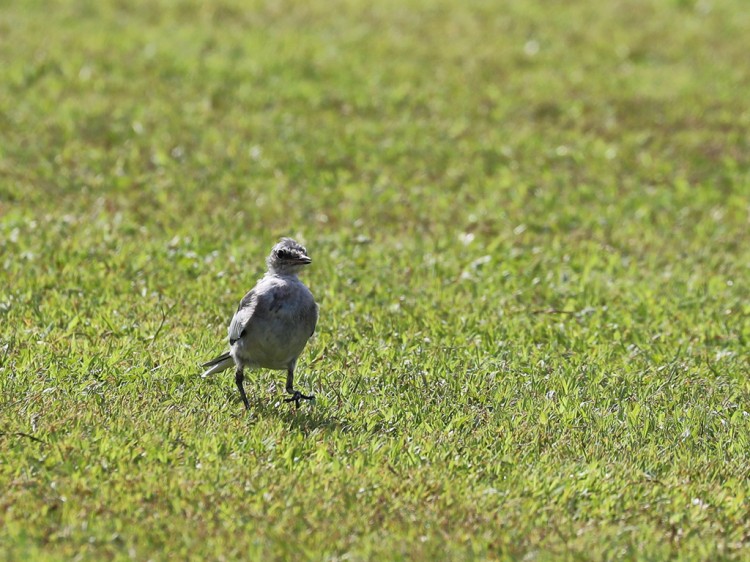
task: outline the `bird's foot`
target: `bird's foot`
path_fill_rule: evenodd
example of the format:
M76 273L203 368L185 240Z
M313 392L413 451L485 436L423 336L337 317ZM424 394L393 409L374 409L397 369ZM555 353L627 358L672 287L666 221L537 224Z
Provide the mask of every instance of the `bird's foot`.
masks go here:
M294 402L297 409L301 401L306 400L310 401L315 399L314 395L305 395L295 389L294 391L290 391L291 397L285 398L283 402Z

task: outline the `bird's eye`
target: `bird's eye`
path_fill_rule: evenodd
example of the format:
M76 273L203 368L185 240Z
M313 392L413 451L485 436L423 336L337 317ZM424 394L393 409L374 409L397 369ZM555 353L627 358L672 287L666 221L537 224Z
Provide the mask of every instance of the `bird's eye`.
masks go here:
M282 259L288 259L292 257L290 252L288 250L282 249L277 252L277 256Z

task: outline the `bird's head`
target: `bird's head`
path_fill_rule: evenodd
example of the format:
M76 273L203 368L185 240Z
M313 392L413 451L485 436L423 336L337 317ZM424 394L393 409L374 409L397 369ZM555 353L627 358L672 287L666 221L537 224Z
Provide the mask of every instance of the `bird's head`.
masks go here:
M310 264L312 260L307 254L306 248L290 238L282 238L273 248L267 259L267 264L270 271L279 274L292 274L296 273L303 267Z

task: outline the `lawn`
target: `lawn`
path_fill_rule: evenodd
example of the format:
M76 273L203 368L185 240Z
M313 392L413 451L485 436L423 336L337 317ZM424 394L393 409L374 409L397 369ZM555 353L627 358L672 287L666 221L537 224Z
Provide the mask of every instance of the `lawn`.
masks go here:
M419 0L208 1L30 0L0 5L0 560L485 560L689 560L750 559L750 65L750 13L744 0L493 1ZM245 383L253 410L245 412L230 371L202 380L200 364L226 349L226 327L239 300L264 271L264 258L280 236L294 236L306 245L314 262L302 276L321 304L318 329L298 364L297 387L318 397L297 409L283 401L284 373L253 370Z

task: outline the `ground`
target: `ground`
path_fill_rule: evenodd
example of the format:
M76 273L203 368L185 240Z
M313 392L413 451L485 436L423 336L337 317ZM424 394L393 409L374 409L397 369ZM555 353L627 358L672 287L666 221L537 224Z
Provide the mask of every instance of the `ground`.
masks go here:
M0 16L0 560L208 559L384 560L483 559L570 560L747 559L750 555L750 361L750 109L750 14L742 0L508 2L316 0L311 1L6 1ZM305 242L314 263L303 275L321 306L318 330L299 362L297 386L318 399L297 409L283 402L284 372L249 372L250 415L245 412L230 371L204 381L199 364L225 350L227 324L240 298L262 273L269 248L282 235Z

